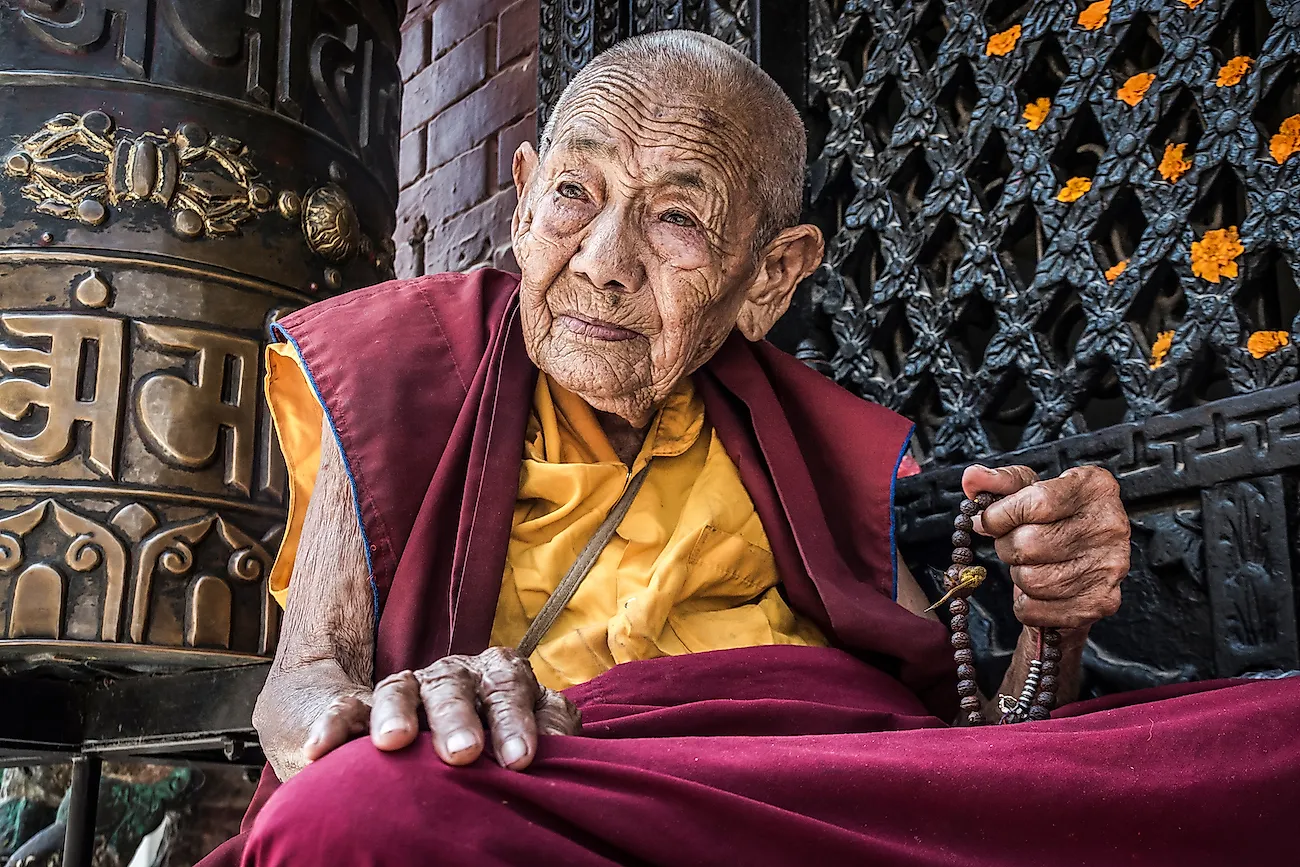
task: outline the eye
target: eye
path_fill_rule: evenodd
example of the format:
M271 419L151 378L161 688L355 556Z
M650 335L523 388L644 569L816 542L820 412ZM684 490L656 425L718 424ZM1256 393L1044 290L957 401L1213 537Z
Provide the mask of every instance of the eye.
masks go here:
M580 199L585 198L585 192L581 186L572 182L562 182L557 189L558 194L562 197L570 199Z
M696 225L695 221L689 216L682 212L675 210L670 210L660 216L661 221L674 225L687 228L691 228Z

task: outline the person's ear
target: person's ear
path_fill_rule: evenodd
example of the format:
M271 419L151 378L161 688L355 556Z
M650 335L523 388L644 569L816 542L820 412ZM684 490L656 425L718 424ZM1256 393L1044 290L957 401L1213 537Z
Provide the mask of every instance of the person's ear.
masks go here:
M737 326L745 337L752 341L760 341L787 310L798 284L820 265L824 250L824 241L820 229L810 224L802 224L784 230L761 251L754 279L749 288L738 315Z
M530 183L539 165L539 158L531 143L523 142L516 150L512 163L512 173L517 195L517 203L512 219L511 232L513 237L518 235L520 225L531 222L531 202L528 192Z

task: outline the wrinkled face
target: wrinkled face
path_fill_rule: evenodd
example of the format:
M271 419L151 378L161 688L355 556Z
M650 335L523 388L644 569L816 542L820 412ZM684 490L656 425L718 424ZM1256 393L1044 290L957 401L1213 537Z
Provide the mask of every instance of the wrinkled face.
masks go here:
M521 274L521 317L527 350L537 366L599 410L615 413L636 425L644 424L680 380L708 360L734 327L755 271L754 239L761 213L749 194L751 173L742 155L754 152L742 126L684 96L646 93L626 77L612 74L588 87L565 108L546 157L529 172L521 192L514 243Z

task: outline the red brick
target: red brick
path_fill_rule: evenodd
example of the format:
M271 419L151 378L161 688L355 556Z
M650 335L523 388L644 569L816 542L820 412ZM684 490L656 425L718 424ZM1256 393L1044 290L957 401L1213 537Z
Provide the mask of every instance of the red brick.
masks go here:
M408 82L405 88L402 111L402 134L424 124L448 106L482 83L486 76L486 57L488 30L484 27L444 56L433 62Z
M399 66L403 82L407 81L430 62L429 42L430 32L430 22L426 19L408 17L406 25L403 30L399 58Z
M502 190L480 204L431 231L425 246L424 273L465 270L473 265L503 261L504 251L510 247L510 224L516 201L514 190Z
M512 167L514 154L520 144L527 141L536 143L536 112L532 112L517 122L501 130L498 137L496 177L496 187L503 188L513 184L513 176Z
M497 43L496 60L498 65L504 65L526 53L533 51L538 43L539 17L538 0L519 0L501 13L497 27Z
M399 186L403 188L416 181L424 172L425 166L424 162L427 146L425 140L426 129L422 127L401 138L399 146Z
M425 214L430 227L475 205L486 197L487 157L487 145L480 145L458 156L449 163L426 174L418 183L400 192L398 209L399 218L414 218L419 214Z
M501 12L513 0L441 0L434 7L430 17L431 27L431 44L432 56L436 59L485 24L496 19Z
M537 90L535 57L531 56L502 70L484 85L442 111L429 125L427 166L438 166L485 139L503 127L535 110Z

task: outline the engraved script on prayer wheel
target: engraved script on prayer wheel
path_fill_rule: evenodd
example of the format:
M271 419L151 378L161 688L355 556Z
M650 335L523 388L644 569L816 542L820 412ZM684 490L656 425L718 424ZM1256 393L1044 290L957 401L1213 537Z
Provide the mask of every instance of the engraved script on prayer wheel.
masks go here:
M22 659L86 661L132 666L233 664L273 653L279 615L264 586L285 525L287 476L260 389L269 324L321 297L391 278L400 87L396 61L404 0L278 0L18 0L0 6L0 666Z

